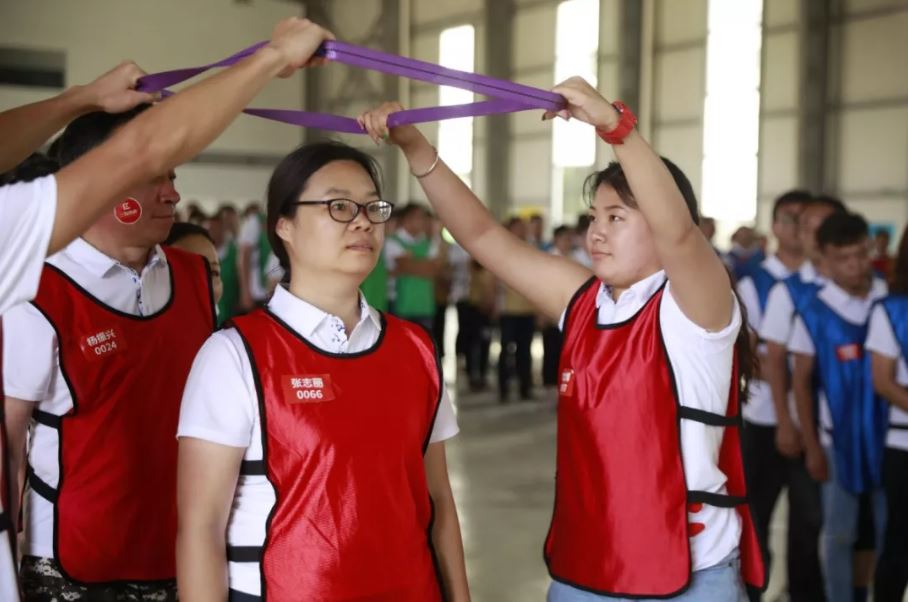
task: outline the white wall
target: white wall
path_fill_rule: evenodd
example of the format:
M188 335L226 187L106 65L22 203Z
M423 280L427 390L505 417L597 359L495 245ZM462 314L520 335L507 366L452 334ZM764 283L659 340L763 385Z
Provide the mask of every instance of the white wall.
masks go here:
M908 216L908 0L842 0L843 13L835 17L831 40L826 192L839 195L873 221L893 223L900 230ZM275 21L297 9L289 2L258 0L246 4L217 0L130 2L111 0L38 0L3 4L0 34L4 46L65 51L67 83L86 82L124 57L134 58L149 72L211 61L268 36ZM645 96L637 112L656 149L680 164L700 193L708 0L641 0L647 8L649 35L642 49L645 81L640 82ZM757 226L767 229L772 200L780 193L798 185L798 127L800 32L800 3L792 0L765 0ZM213 151L239 157L234 165L195 163L180 168L180 189L186 199L247 201L261 198L271 167L247 164L243 157L279 157L302 141L300 130L243 116L211 146ZM489 178L507 178L512 206L548 208L552 185L551 125L540 121L536 110L511 115L510 165L503 173L485 174L486 132L482 118L475 120L473 186L484 197ZM444 28L469 23L476 27L478 72L485 66L484 0L402 0L404 19L400 44L410 56L434 62L438 60L438 36ZM554 84L555 17L558 0L518 0L515 5L512 57L515 81L545 89ZM329 4L333 25L341 39L376 46L382 18L380 0L338 0ZM599 88L613 98L619 82L621 0L600 0ZM377 75L355 74L352 94L348 68L334 64L326 81L325 98L332 99L332 111L353 115L375 102L358 91L382 88ZM304 99L303 77L271 83L255 102L257 106L301 107ZM437 86L402 82L399 96L412 108L438 103ZM0 87L0 109L49 96L53 90ZM423 198L420 189L410 178L402 178L396 201ZM598 167L612 158L609 147L598 146ZM394 150L370 148L385 165ZM427 123L422 130L434 141L438 126ZM348 141L369 149L362 137L346 137Z
M830 66L833 70L829 102L829 152L827 158L827 186L846 201L851 208L862 213L872 222L891 223L896 227L897 237L908 220L908 34L908 0L847 0L831 34L836 62Z
M66 55L66 85L87 82L125 58L133 59L149 72L212 62L269 36L275 23L281 18L300 13L291 3L259 0L247 5L221 0L156 0L152 2L113 0L35 0L27 2L4 2L0 20L0 39L4 46L64 51ZM247 167L240 162L235 166L187 165L178 170L179 188L184 198L202 199L210 206L221 200L243 201L262 198L271 167ZM301 142L301 133L297 128L272 123L242 115L210 148L238 155L283 155ZM255 99L254 106L301 108L303 98L303 77L298 75L290 79L273 82ZM57 92L49 89L0 87L0 109L45 98Z

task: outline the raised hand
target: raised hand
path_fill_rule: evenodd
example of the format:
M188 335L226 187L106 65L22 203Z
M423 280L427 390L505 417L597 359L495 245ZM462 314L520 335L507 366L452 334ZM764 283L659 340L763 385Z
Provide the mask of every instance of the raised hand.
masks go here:
M282 54L288 65L277 75L282 78L290 77L296 70L305 66L312 66L321 64L326 61L321 58L313 58L314 54L324 41L336 39L332 33L307 19L296 17L292 17L279 22L275 27L271 39L270 45Z

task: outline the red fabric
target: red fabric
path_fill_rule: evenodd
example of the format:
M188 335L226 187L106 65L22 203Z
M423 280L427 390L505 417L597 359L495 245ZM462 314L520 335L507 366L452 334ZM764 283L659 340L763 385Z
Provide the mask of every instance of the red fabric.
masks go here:
M429 538L433 513L425 476L424 455L440 400L440 372L431 340L421 328L389 316L378 346L369 352L342 356L319 351L263 310L233 320L249 349L258 378L267 477L276 490L277 503L271 515L262 563L264 596L275 602L302 600L392 602L430 602L442 599ZM297 395L293 391L312 391L325 389L325 396Z
M135 317L111 309L94 299L55 268L46 265L34 304L48 319L57 333L61 366L74 400L74 409L62 418L60 429L60 483L55 511L55 553L58 561L68 577L82 583L167 580L175 577L177 423L182 393L194 356L213 329L214 318L208 273L203 258L169 248L166 252L172 277L172 301L155 316Z
M596 325L598 281L592 281L579 292L566 317L565 338L560 373L574 382L561 388L558 410L558 448L555 510L545 546L546 560L553 578L581 588L610 595L654 597L677 594L687 587L691 572L690 538L704 531L701 523L688 523L688 504L679 433L679 404L660 331L659 309L664 289L660 289L632 319L603 328ZM726 428L719 466L728 477L729 495L743 495L743 469L737 428ZM743 520L742 557L746 581L761 586L763 582L762 560L747 505L738 508ZM737 390L733 385L727 415L738 415Z

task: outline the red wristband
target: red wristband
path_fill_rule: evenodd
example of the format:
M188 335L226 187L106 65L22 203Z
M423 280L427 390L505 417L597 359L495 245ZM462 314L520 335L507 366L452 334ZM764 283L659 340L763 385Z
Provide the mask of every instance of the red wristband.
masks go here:
M625 104L620 101L615 101L612 106L618 111L620 118L616 127L609 131L605 131L598 128L596 130L598 136L607 143L613 145L618 145L623 144L624 139L631 133L637 123L637 117Z

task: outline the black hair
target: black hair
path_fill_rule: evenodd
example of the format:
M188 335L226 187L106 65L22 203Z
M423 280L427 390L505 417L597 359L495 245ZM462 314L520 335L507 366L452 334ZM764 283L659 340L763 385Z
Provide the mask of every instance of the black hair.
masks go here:
M818 229L816 235L817 243L820 249L830 246L842 247L858 243L865 240L869 237L869 229L866 221L860 214L844 212L838 212L830 215L824 220Z
M425 216L431 217L431 212L427 207L419 203L413 202L409 202L398 210L396 211L395 215L398 220L404 220L411 214L418 211L422 212Z
M805 202L805 207L822 206L832 209L835 213L847 213L847 207L839 198L826 194L821 194L813 197Z
M638 207L623 169L619 163L613 161L604 169L588 176L584 183L584 194L590 205L600 186L605 185L612 187L627 206L634 209ZM759 362L747 327L741 328L735 343L735 352L737 356L739 376L739 399L746 403L750 382L759 369ZM673 179L683 198L694 224L699 226L698 202L691 183L682 170L666 157L660 157ZM745 306L738 296L738 303L742 316L742 323L747 324L747 315ZM732 292L737 298L738 294L732 283L733 278L729 272L729 281ZM582 227L578 219L578 231Z
M126 112L113 114L104 112L92 112L77 118L68 125L59 139L54 142L53 149L55 154L54 158L59 162L61 168L71 163L94 148L100 145L112 135L114 131L128 122L152 106L151 104L141 104Z
M204 237L214 244L215 244L208 230L201 226L190 222L178 222L173 224L168 236L162 245L172 245L185 238L196 235Z
M566 233L570 233L572 229L566 225L560 225L553 230L553 238L556 238L561 235Z
M612 161L605 169L590 174L586 179L583 186L584 194L588 204L592 204L593 199L600 186L607 185L614 189L625 204L634 209L638 207L623 170L620 164ZM693 222L699 224L698 202L690 181L679 167L665 157L660 157L682 195L689 211Z
M0 174L0 185L5 185L18 183L29 182L42 177L56 173L59 168L57 162L42 154L37 152L32 154L21 163L9 171Z
M773 205L772 216L773 221L778 220L778 213L780 209L788 205L799 204L803 204L809 202L812 198L811 194L805 190L795 189L797 190L790 190L777 197Z
M272 249L285 273L285 278L289 278L290 272L289 257L283 241L276 233L277 222L281 217L294 218L297 208L292 202L297 200L313 174L330 163L338 161L349 161L357 164L365 170L374 184L377 191L381 192L381 171L377 162L369 155L344 143L332 141L324 141L301 146L285 157L274 170L268 184L267 193L267 233Z

